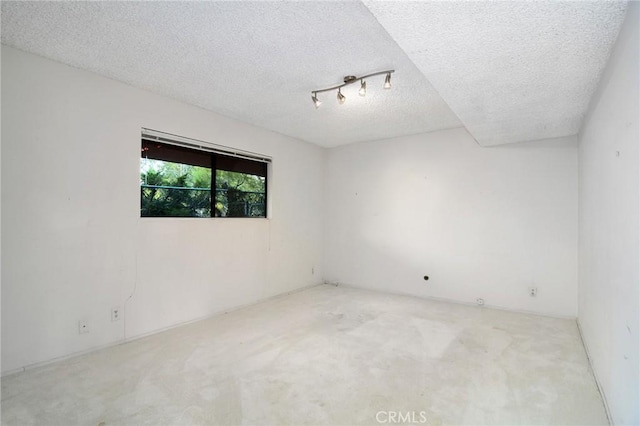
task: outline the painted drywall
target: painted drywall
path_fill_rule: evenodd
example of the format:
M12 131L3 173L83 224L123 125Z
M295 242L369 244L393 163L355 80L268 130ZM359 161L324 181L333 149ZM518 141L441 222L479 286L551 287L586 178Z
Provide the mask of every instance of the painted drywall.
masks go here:
M2 51L2 372L6 372L73 353L121 341L319 282L321 275L323 181L326 151L319 147L255 127L74 68L3 46ZM139 217L139 167L140 133L142 126L259 153L274 157L270 183L271 219L180 219ZM109 311L117 305L123 309L124 319L112 323ZM88 320L91 333L79 335L78 320Z
M372 289L472 303L481 298L490 306L554 315L576 317L577 310L577 142L575 137L539 141L486 148L480 147L463 128L334 148L329 151L327 167L327 195L325 246L325 274L328 281ZM538 297L529 297L528 287L537 287Z
M639 43L640 3L630 2L626 18L598 89L593 99L579 138L579 321L594 370L609 407L612 422L617 425L640 424L639 366L640 284L640 175L639 171L640 111L639 105L640 89Z

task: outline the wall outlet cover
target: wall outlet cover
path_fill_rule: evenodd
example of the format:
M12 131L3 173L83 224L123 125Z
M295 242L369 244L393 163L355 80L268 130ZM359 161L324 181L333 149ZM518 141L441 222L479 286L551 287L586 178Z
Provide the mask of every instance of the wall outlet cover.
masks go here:
M119 321L121 316L121 310L119 306L117 307L113 307L111 310L111 320L112 322Z

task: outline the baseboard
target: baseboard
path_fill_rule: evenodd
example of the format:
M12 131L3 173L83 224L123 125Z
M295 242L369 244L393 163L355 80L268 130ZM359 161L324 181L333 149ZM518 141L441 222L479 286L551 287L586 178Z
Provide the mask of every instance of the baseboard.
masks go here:
M462 301L455 299L451 299L440 297L421 295L417 295L412 293L400 291L395 291L376 289L347 283L325 282L323 284L335 286L342 286L362 290L372 291L389 294L414 297L422 299L468 306L479 307L476 303ZM485 304L480 307L484 309L492 309L516 313L539 316L543 317L561 319L566 319L576 321L577 318L575 316L544 313L520 309L516 309L495 305Z
M316 283L314 284L310 284L294 289L248 303L217 311L207 315L178 323L148 332L125 338L119 344L127 343L177 328L194 323L239 310L250 306L254 306L271 300L300 292L316 286L323 285L323 283Z
M604 405L608 421L610 426L613 426L613 423L611 413L609 407L603 388L594 368L588 345L587 344L578 318L576 322L578 328L580 337L587 356L588 361L591 372L594 378L599 392Z
M5 377L52 364L64 361L106 349L135 341L140 339L194 323L222 315L248 307L260 304L276 298L282 297L309 289L323 284L321 283L315 283L284 292L248 303L217 311L207 315L186 321L181 322L145 333L129 337L112 342L103 345L95 346L85 350L75 352L48 360L26 365L20 368L4 371L0 375L0 377Z

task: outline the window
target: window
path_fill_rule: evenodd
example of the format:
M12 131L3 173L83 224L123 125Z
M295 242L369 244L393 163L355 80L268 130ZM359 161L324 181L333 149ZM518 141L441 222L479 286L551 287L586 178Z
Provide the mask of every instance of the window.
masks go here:
M141 217L266 217L267 209L267 159L260 157L247 159L249 153L227 152L214 148L194 145L192 140L185 144L184 138L168 138L166 134L144 129L142 135L140 174L141 198Z

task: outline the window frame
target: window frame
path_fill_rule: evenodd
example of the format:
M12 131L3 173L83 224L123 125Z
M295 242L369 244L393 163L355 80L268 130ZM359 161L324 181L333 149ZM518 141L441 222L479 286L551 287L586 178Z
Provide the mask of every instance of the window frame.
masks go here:
M269 178L271 174L271 157L251 152L175 135L150 129L142 128L141 135L141 160L145 158L145 144L153 143L165 146L174 146L187 155L191 154L202 157L206 155L209 159L209 166L211 170L210 193L210 216L206 217L190 216L142 216L142 192L140 200L140 218L167 218L228 219L232 218L241 219L270 219L269 186ZM216 216L216 207L217 162L222 159L227 166L219 170L234 172L263 177L264 181L264 216ZM180 164L189 164L182 162L151 157L153 159ZM253 173L245 170L258 170L258 173ZM200 164L191 164L195 166L206 167ZM230 165L235 162L237 169Z

